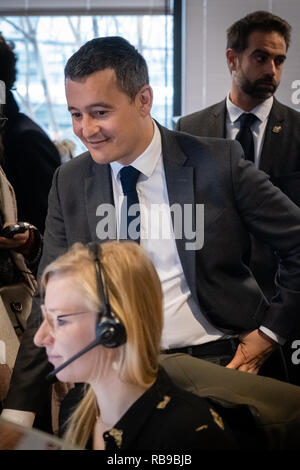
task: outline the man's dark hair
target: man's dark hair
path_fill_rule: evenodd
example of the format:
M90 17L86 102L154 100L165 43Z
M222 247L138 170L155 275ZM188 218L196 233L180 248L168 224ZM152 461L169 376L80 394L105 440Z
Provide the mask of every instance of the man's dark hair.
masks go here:
M14 51L14 44L5 40L0 32L0 80L4 81L6 86L6 90L10 90L15 82L16 78L16 67L17 57Z
M227 48L231 48L237 52L243 52L248 46L248 38L251 33L255 31L270 32L274 31L280 34L284 38L286 45L286 50L288 50L291 38L291 27L285 20L266 11L257 11L247 15L233 24L232 26L227 29Z
M148 68L145 60L135 47L122 37L114 36L110 37L104 37L93 39L84 44L79 50L70 57L65 67L65 77L75 81L88 76L95 72L107 69L113 69L116 75L118 87L133 100L142 87L149 83Z

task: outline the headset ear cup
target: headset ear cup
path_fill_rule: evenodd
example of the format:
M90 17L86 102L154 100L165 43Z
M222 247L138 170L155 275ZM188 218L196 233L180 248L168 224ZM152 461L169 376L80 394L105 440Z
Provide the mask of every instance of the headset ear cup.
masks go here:
M126 342L126 334L125 329L122 323L116 318L102 317L100 321L96 327L96 337L101 345L108 348L114 348L118 347Z
M111 311L111 307L109 301L108 291L105 282L105 274L100 261L101 257L101 245L95 242L88 243L88 249L95 264L96 278L98 295L102 305L102 309L98 315L98 322L96 325L96 340L99 345L102 345L108 348L115 348L125 343L126 341L126 331L124 326L116 315Z

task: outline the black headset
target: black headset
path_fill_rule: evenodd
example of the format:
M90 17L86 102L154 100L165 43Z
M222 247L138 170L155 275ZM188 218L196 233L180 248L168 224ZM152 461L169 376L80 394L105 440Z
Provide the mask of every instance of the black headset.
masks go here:
M97 288L98 295L102 305L102 307L98 314L98 318L96 326L96 339L98 343L108 348L115 348L125 343L126 341L126 334L125 327L116 315L112 312L109 300L108 292L105 280L105 273L102 265L100 261L101 257L101 245L96 242L92 242L87 245L89 253L93 260L95 265Z

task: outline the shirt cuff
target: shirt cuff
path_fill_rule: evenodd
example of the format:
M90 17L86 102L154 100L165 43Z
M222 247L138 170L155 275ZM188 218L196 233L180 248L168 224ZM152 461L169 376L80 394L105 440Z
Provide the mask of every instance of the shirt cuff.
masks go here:
M1 418L13 423L30 428L32 427L35 417L35 413L31 412L18 410L10 409L3 409L2 413L1 414Z
M262 326L258 328L260 329L259 330L266 334L268 336L276 342L281 345L284 345L286 341L286 339L280 336L267 328L263 326Z

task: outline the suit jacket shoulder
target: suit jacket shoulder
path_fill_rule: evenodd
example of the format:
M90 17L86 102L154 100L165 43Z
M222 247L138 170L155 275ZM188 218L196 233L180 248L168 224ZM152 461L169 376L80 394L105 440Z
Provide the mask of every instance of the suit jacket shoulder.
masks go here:
M274 102L268 120L260 161L260 168L271 176L271 180L292 198L296 203L300 202L299 197L293 197L293 195L298 193L297 186L299 186L300 178L300 112L280 103L274 97ZM294 188L288 192L289 183L293 184Z
M72 175L76 175L78 171L82 172L83 170L84 174L88 173L93 170L92 169L94 163L89 152L84 152L78 156L68 161L62 165L61 165L59 169L60 175L64 176L69 177Z
M291 122L295 123L300 124L300 115L299 111L296 111L295 109L281 103L274 97L274 100L270 115L275 115L275 116L280 119L283 117L287 119L291 119Z
M225 138L225 131L226 103L226 99L220 102L209 107L194 113L181 117L178 121L176 126L176 130L181 131L200 136L216 137Z

